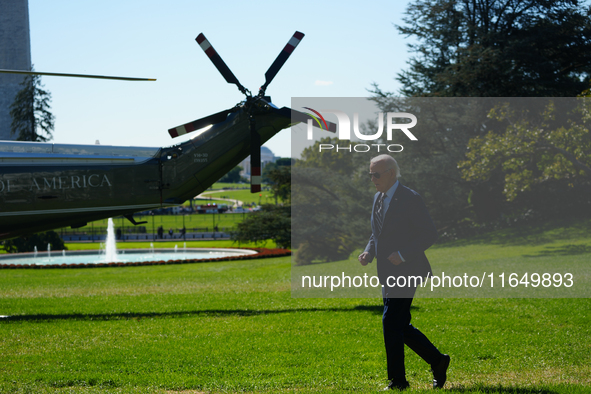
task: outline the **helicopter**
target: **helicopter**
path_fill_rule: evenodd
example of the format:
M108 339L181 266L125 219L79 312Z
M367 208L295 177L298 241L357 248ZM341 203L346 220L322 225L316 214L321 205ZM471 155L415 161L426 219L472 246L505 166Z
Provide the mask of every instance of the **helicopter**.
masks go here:
M181 204L204 191L248 156L251 156L251 192L255 193L261 191L261 145L283 129L300 122L312 122L312 115L285 107L279 108L272 103L270 97L265 95L267 88L304 36L301 32L296 31L265 74L265 81L255 96L242 85L202 33L195 40L227 82L236 85L246 98L233 107L167 130L172 138L210 127L189 140L180 144L161 148L63 144L13 141L0 141L0 240L8 239L47 230L66 227L79 228L90 222L121 215L135 225L145 223L135 221L132 213ZM0 70L0 72L142 81L153 81L155 79L100 76L96 75L48 73L14 70ZM336 124L328 122L324 125L328 131L336 132Z

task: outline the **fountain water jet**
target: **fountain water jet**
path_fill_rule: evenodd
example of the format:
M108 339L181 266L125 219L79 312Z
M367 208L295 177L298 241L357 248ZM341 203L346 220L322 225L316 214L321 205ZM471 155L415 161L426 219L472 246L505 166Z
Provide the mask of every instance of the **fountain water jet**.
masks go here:
M118 262L117 256L117 252L115 235L114 226L112 218L108 219L107 235L104 260L106 262Z
M79 251L69 252L67 257L64 250L62 256L51 258L51 245L48 243L48 258L41 257L36 259L37 248L35 246L35 257L23 257L18 254L14 254L0 255L0 266L5 265L60 265L69 264L73 265L84 264L127 263L142 262L146 261L151 262L155 260L161 261L193 259L211 259L227 257L251 255L258 253L252 250L236 249L206 249L196 248L187 250L186 245L186 241L183 245L183 253L178 253L178 244L175 246L173 251L162 249L155 250L153 241L150 244L149 254L146 249L142 250L134 250L127 253L119 255L117 253L114 225L112 219L108 219L107 237L106 244L101 243L99 255L92 251Z
M50 259L43 255L36 258L27 256L22 254L4 254L0 255L0 266L7 265L50 265L107 264L114 263L119 264L147 262L177 260L188 260L211 259L227 257L241 256L257 254L257 252L251 250L237 249L213 249L193 248L187 250L182 253L176 253L170 249L156 249L150 253L147 249L128 250L127 253L116 256L116 261L106 258L104 254L97 255L95 251L76 251L68 252L66 256L52 256Z

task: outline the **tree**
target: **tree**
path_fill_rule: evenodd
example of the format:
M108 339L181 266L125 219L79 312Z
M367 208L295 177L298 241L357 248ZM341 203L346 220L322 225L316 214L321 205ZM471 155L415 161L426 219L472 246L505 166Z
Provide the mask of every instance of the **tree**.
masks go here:
M343 174L337 173L327 168L312 168L299 165L293 169L292 178L292 241L297 249L294 257L297 264L302 265L309 264L315 261L324 262L338 261L348 258L353 251L366 245L370 232L369 220L371 213L371 202L374 191L370 190L368 177L365 182L355 182L353 174ZM365 166L366 173L369 161Z
M538 96L575 96L587 87L591 68L591 7L585 7L577 0L526 0L522 1L500 0L416 0L408 6L404 20L406 25L396 27L404 35L413 37L418 41L407 46L416 54L409 62L409 69L399 74L397 79L403 84L402 93L407 96L533 97Z
M12 118L11 129L11 135L16 135L18 141L32 141L45 142L51 140L54 127L54 117L50 110L51 94L43 88L40 75L27 75L21 84L22 88L17 94L9 109ZM4 249L10 253L33 251L35 246L44 250L49 242L55 250L65 249L64 243L56 232L49 231L5 241L3 242Z
M237 225L237 230L231 233L232 240L239 242L248 242L259 243L269 239L274 241L278 247L291 248L291 211L290 206L277 206L270 204L263 206L261 211L248 215L246 219Z
M279 247L291 248L291 210L290 201L291 179L291 167L285 166L281 166L272 171L269 175L272 181L272 188L274 195L282 200L284 204L279 206L267 204L262 207L261 211L250 214L244 221L237 225L237 230L231 233L231 237L234 241L241 242L251 242L258 243L270 239L274 241Z
M50 111L51 94L43 88L40 75L27 75L21 84L24 87L19 91L10 107L10 113L12 118L11 129L11 135L16 135L18 141L36 141L45 142L52 139L52 133L54 129L54 117Z
M241 181L242 179L240 172L244 169L240 166L236 166L220 179L219 182L226 183L237 183Z
M426 203L438 229L442 230L475 215L481 220L486 220L500 216L501 211L498 200L503 199L495 178L476 184L469 182L463 178L457 166L459 162L465 159L466 148L470 139L483 135L496 120L488 119L486 115L495 104L500 100L496 98L426 98L422 97L400 98L382 96L373 98L382 112L406 112L417 114L419 121L412 130L418 141L405 141L403 151L394 155L400 167L402 176L400 180L403 184L420 193ZM367 167L368 159L363 168ZM388 141L378 141L383 144Z
M367 173L367 171L369 161L372 156L371 153L360 152L356 154L348 154L347 151L327 150L320 152L319 148L320 144L327 144L338 145L340 141L337 137L324 137L312 146L306 148L302 151L301 160L297 162L297 166L311 168L323 168L339 174L348 175L354 175L361 165Z
M274 177L270 174L279 168L283 167L287 167L289 168L292 164L293 159L289 157L281 157L274 162L268 163L263 167L263 183L270 184L272 185L275 182L273 181Z
M408 46L413 54L408 69L398 74L398 80L403 84L400 93L406 96L419 97L504 97L575 96L588 87L591 70L591 9L576 0L526 0L522 1L500 0L415 0L407 8L404 26L397 27L401 33L416 40ZM419 143L410 145L397 157L404 175L404 182L421 193L425 199L440 229L474 215L484 221L498 218L503 211L503 174L497 170L490 173L486 180L463 177L457 165L466 159L465 155L470 139L486 136L493 124L500 120L485 117L494 105L489 105L485 98L474 109L471 105L449 106L451 114L458 120L453 127L447 127L454 122L440 121L445 112L431 109L445 106L439 102L431 101L418 106L437 116L426 116L432 132L422 134ZM376 84L371 91L380 110L397 112L398 102L393 93L381 91ZM422 111L420 123L425 124L425 115ZM412 181L408 184L407 174Z
M280 166L268 172L268 176L270 181L271 190L276 200L280 200L285 204L289 204L291 200L291 167L284 166Z
M335 138L324 138L302 152L302 159L297 161L292 171L292 242L297 250L294 257L297 264L302 265L314 262L328 262L346 259L355 250L365 246L370 234L369 220L371 213L371 201L375 191L367 175L371 158L376 153L331 150L320 152L320 144L338 144L339 140Z
M534 114L529 110L516 111L514 106L506 104L493 109L489 116L507 124L503 132L489 131L485 136L471 139L468 146L467 159L459 164L464 179L471 181L485 181L497 171L504 173L504 193L508 200L514 200L519 194L532 189L533 185L552 180L565 179L572 186L579 181L591 179L591 104L588 99L559 99L550 101Z
M2 245L4 249L7 253L21 253L34 251L35 247L40 251L47 250L48 244L51 245L52 250L66 250L66 248L63 241L55 231L50 231L46 232L34 234L25 237L21 237L4 241Z

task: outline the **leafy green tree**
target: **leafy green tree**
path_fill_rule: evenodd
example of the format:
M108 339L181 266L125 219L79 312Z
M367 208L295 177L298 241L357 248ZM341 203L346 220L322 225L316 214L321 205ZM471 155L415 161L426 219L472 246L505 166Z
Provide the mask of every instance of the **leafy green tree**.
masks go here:
M370 221L371 203L374 192L370 188L369 181L361 184L353 181L351 174L341 174L328 168L312 168L300 166L298 162L292 173L292 241L297 250L294 257L297 264L302 265L309 264L315 261L320 262L336 261L348 258L353 251L366 245L370 233ZM370 164L366 163L366 171Z
M421 97L401 98L382 96L373 98L382 112L407 112L419 115L419 121L412 130L418 141L403 141L403 152L393 154L399 165L401 172L401 183L417 191L424 198L426 203L438 229L454 226L457 222L475 215L482 220L498 217L501 212L500 201L503 197L495 178L477 184L466 181L457 167L457 163L465 159L466 147L470 139L483 135L494 121L486 117L491 108L499 101L495 98L425 98ZM369 159L361 167L366 174ZM386 140L378 143L388 143Z
M11 129L11 135L16 135L18 141L32 141L45 142L51 140L54 127L54 117L50 110L51 94L43 89L40 75L27 75L21 84L22 88L17 94L9 109L12 118ZM3 244L4 249L11 253L16 252L28 252L33 251L36 245L40 251L46 249L49 242L54 250L65 249L64 243L55 231L47 231L49 232L35 234L6 241Z
M12 118L11 129L11 135L16 135L18 141L36 141L43 142L51 140L54 127L54 117L50 110L51 94L43 88L40 75L27 75L21 84L22 88L15 97L14 101L10 107L10 113Z
M287 166L280 166L269 173L272 183L272 191L276 198L280 199L284 205L274 205L268 204L263 206L261 210L250 215L242 222L237 225L237 230L231 234L233 240L239 242L252 242L256 243L271 239L280 247L291 248L291 208L290 204L291 198L290 192L291 188L291 167Z
M297 166L309 168L321 168L329 170L339 174L355 176L360 166L368 167L370 158L372 157L372 153L363 153L361 152L352 154L346 150L337 151L336 149L320 151L319 144L327 144L338 145L341 141L335 137L325 137L313 145L303 150L301 156L301 160L297 162Z
M302 159L297 161L292 171L292 242L297 250L294 256L296 263L302 265L314 262L325 262L336 261L348 258L354 250L364 247L370 235L370 219L371 203L375 190L367 175L369 168L369 162L375 153L340 150L319 150L320 144L329 144L338 145L340 141L336 138L324 138L302 152Z
M39 251L47 250L48 243L50 244L52 250L65 250L66 248L63 241L56 232L52 231L34 234L28 236L4 241L2 246L7 253L16 253L33 252L36 246Z
M261 211L250 214L247 218L236 226L237 230L231 233L231 238L237 242L248 242L259 243L269 239L274 241L278 247L287 248L291 248L291 213L290 206L277 206L270 204L263 206Z
M280 158L273 162L267 163L262 170L262 179L263 183L268 184L274 184L273 176L269 175L276 170L281 167L290 167L293 163L295 159L287 158Z
M281 157L276 160L275 163L278 166L291 166L294 164L295 160L291 158L287 157Z
M408 5L404 25L397 27L399 32L414 39L409 46L412 55L408 69L398 74L397 78L402 84L401 94L410 97L513 97L575 96L588 86L591 69L591 7L575 0L535 0L513 1L490 0L474 1L444 0L414 0ZM505 209L503 200L504 176L498 167L485 178L466 178L457 165L466 159L465 155L470 139L484 137L498 119L485 118L493 106L485 100L474 107L470 105L460 108L450 104L450 114L458 120L452 128L448 126L454 122L440 121L448 116L441 109L446 105L433 102L419 107L435 115L426 117L422 111L420 124L429 124L429 132L422 133L417 144L406 144L404 152L396 156L403 172L403 182L421 193L425 198L439 229L474 216L483 221L498 218ZM399 102L393 93L383 91L375 84L372 90L373 98L382 112L398 112ZM496 128L498 135L502 135L501 128Z
M528 0L520 1L498 0L464 1L456 0L414 0L407 8L404 26L397 26L399 32L417 40L408 46L415 55L409 62L409 69L399 74L397 79L403 84L401 93L407 96L522 97L543 96L575 96L587 87L591 68L591 8L576 0Z
M237 183L241 181L242 179L240 172L244 169L240 166L236 166L220 179L219 182L226 183Z
M591 88L588 88L586 89L577 96L579 97L591 97Z
M276 169L277 167L278 166L274 163L267 163L262 170L262 183L264 184L268 184L272 183L272 179L268 176L271 171Z
M459 164L463 177L469 181L485 181L498 171L504 173L504 193L508 200L513 200L521 193L531 190L532 186L551 180L564 179L572 186L581 180L591 180L591 102L587 99L549 100L541 113L533 114L527 110L518 111L507 103L492 110L489 116L505 123L505 129L501 132L489 131L486 135L470 140L468 147L467 159Z
M271 191L276 200L280 200L284 204L289 204L291 200L291 167L283 166L279 166L267 173L270 180Z

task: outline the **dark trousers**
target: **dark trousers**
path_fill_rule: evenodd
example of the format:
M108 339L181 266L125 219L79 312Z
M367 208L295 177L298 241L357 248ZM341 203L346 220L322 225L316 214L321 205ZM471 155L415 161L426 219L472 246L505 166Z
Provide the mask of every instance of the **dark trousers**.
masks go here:
M404 361L404 346L405 344L430 365L437 365L442 355L439 351L420 330L412 326L410 309L413 298L383 298L384 306L384 310L382 319L383 325L383 331L387 357L387 364L388 380L393 380L397 382L401 382L406 381Z

